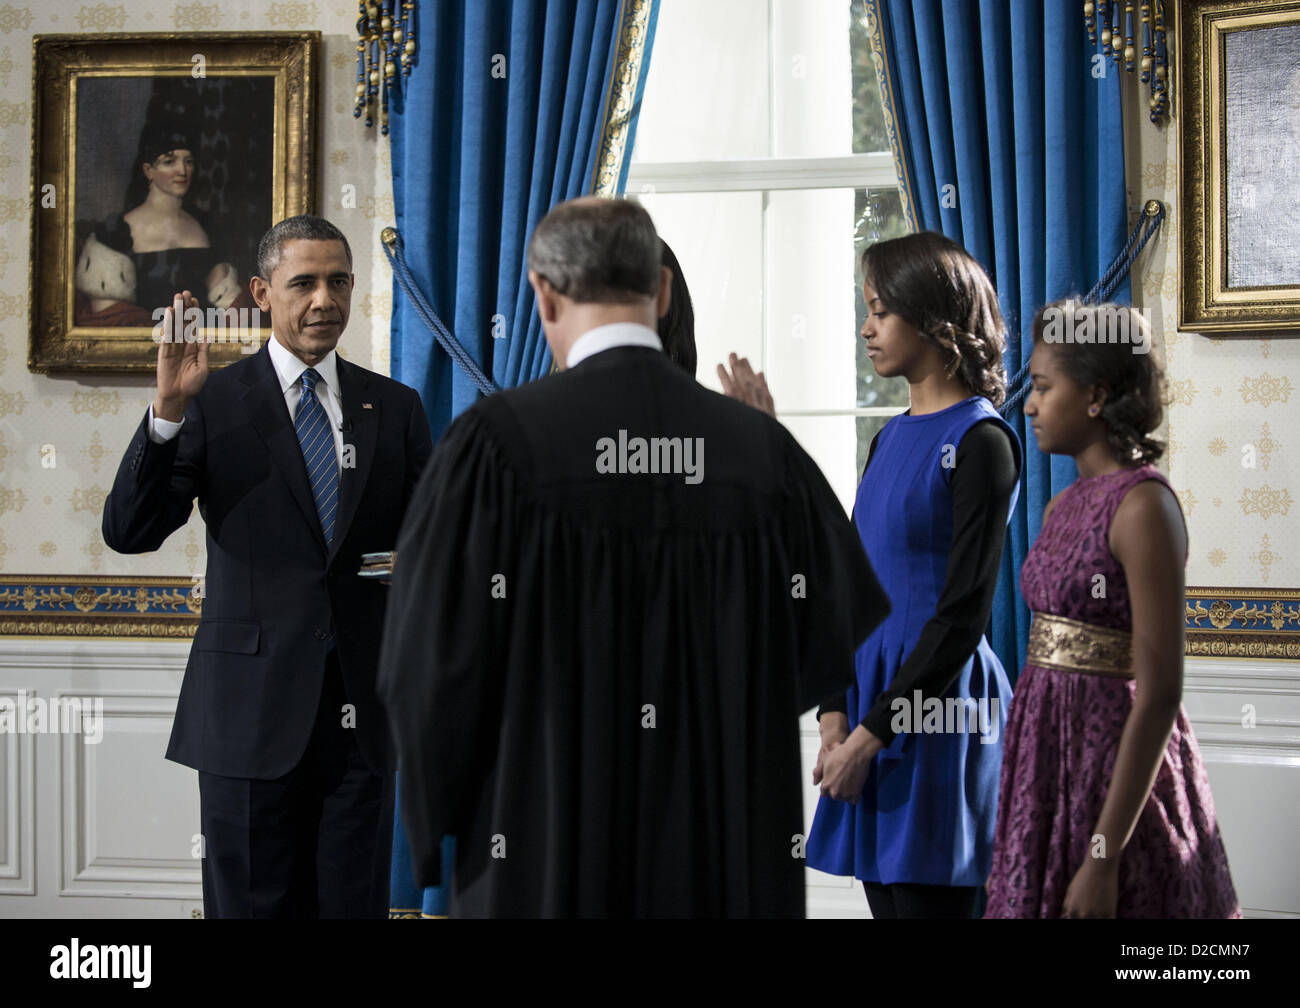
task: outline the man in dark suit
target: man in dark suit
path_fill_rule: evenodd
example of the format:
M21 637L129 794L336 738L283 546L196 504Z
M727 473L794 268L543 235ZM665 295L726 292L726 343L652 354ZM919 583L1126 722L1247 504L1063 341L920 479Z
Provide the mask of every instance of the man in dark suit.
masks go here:
M646 210L626 200L582 199L558 205L538 226L529 244L529 278L559 374L482 399L458 418L442 436L402 527L378 687L392 719L403 771L403 817L420 883L439 883L443 835L457 837L451 912L468 916L803 916L799 713L852 683L854 648L889 610L854 528L818 468L777 420L703 388L664 355L654 325L669 305L671 277Z
M251 293L261 309L270 312L274 336L255 354L209 376L206 344L180 338L182 312L198 305L188 292L177 296L163 321L155 400L129 445L104 508L105 543L123 554L152 551L187 520L196 496L207 528L207 570L202 610L177 706L167 758L199 770L205 909L209 917L384 917L387 912L395 766L389 729L375 692L375 674L387 588L358 576L362 553L392 549L412 492L432 448L428 424L416 391L341 359L334 351L348 320L353 284L350 248L341 232L322 218L299 216L280 222L262 238Z

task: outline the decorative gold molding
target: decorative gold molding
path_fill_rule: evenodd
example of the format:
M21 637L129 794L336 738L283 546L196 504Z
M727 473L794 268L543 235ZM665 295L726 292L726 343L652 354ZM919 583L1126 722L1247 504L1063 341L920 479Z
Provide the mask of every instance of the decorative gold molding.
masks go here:
M628 149L627 144L634 107L646 67L644 58L653 0L624 0L619 13L618 46L605 100L601 131L601 141L590 186L592 195L614 198Z
M55 636L184 639L193 636L202 606L202 580L197 578L120 576L36 575L0 575L0 636L48 637Z
M1192 587L1186 588L1186 635L1185 652L1186 656L1294 660L1300 659L1300 589L1288 589Z
M168 577L0 574L0 636L185 639L193 636L202 608L202 580L195 577ZM1300 589L1192 587L1186 588L1186 656L1289 660L1300 660Z

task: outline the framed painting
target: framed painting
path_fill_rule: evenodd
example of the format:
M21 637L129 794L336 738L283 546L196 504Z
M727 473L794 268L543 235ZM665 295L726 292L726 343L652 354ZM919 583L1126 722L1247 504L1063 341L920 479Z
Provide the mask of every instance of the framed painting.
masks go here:
M1186 0L1178 6L1178 65L1181 232L1178 327L1204 333L1300 334L1300 194L1295 185L1300 155L1300 2L1244 2L1240 0Z
M256 350L271 330L248 292L260 237L275 221L314 209L317 148L316 70L321 34L302 33L50 35L34 38L30 370L110 373L154 370L163 311L177 291L189 290L198 301L202 319L186 317L186 338L204 337L214 366Z

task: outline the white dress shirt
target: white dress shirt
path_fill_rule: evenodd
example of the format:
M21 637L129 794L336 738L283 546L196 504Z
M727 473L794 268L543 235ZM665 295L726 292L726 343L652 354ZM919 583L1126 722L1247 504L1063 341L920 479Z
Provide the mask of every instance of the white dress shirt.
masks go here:
M565 367L571 369L588 357L612 348L622 346L642 346L662 351L662 344L657 332L649 327L634 323L613 323L595 327L582 335L570 346Z
M341 393L338 382L336 352L332 350L314 367L321 379L315 385L316 395L325 411L333 433L338 464L342 464L343 443ZM308 366L281 345L273 335L267 344L270 357L278 379L291 423L294 419L301 395L301 376ZM173 439L179 432L185 420L174 422L153 416L152 403L149 408L148 436L155 443L161 444Z

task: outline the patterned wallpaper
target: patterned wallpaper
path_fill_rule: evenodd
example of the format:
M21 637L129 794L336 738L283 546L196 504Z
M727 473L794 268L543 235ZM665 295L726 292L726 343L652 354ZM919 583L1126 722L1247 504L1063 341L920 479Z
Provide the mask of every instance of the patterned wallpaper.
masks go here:
M1170 124L1156 128L1146 116L1146 96L1135 96L1131 79L1125 81L1126 167L1131 222L1146 199L1155 198L1166 204L1168 215L1160 233L1137 259L1132 278L1133 300L1146 314L1165 351L1168 385L1167 430L1168 451L1163 466L1181 500L1189 528L1189 586L1300 588L1300 550L1296 537L1300 507L1300 338L1209 337L1177 330L1178 239L1179 225L1177 103Z
M394 220L388 141L353 118L356 4L347 0L227 0L221 3L133 0L129 3L79 3L74 0L47 0L25 6L0 3L0 574L193 575L204 569L204 535L197 513L154 554L124 558L106 548L100 534L100 516L122 452L152 397L153 381L142 376L49 376L29 373L26 366L28 340L32 36L38 33L317 30L322 32L319 210L346 233L354 252L356 281L351 318L339 350L356 363L387 373L391 274L378 240L379 231ZM355 208L343 208L344 185L355 186Z

